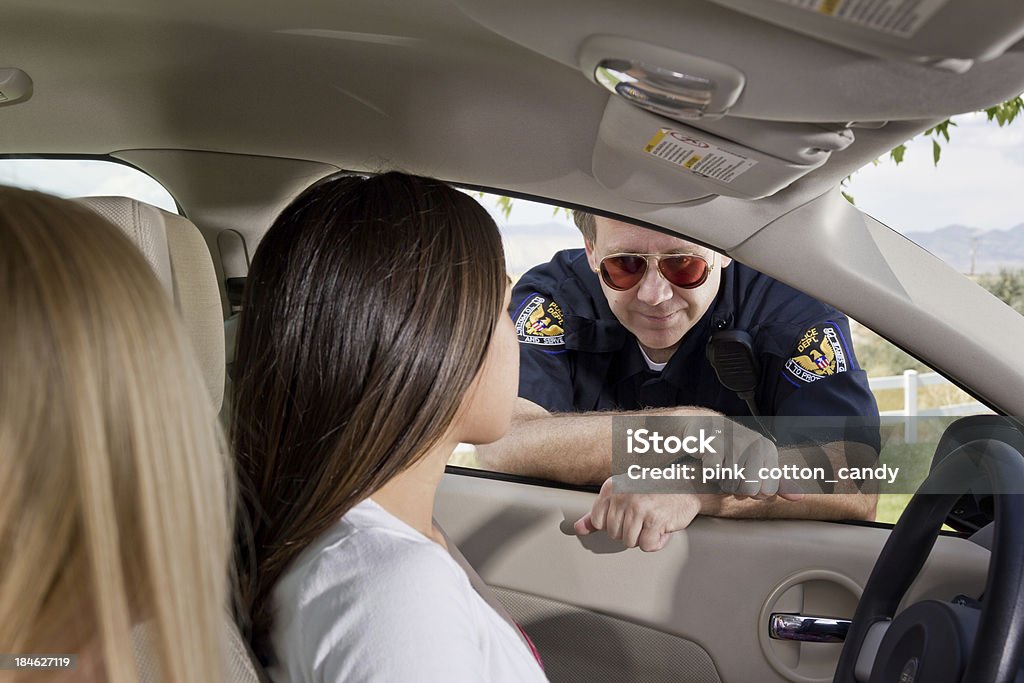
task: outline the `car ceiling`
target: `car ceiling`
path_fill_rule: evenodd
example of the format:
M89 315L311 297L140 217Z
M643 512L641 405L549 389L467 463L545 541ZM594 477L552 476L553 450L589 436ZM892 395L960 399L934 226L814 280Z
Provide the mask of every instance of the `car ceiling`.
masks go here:
M310 2L138 2L134 0L7 0L0 28L0 66L21 67L35 82L30 100L0 109L0 153L106 153L135 149L205 150L308 160L361 171L395 166L458 181L550 196L556 180L562 200L600 206L609 193L589 177L595 138L610 95L580 73L577 54L587 37L609 33L735 65L746 76L746 85L728 118L785 122L891 121L884 129L857 129L855 142L801 181L811 197L937 119L990 105L1024 90L1024 49L1020 45L961 74L846 49L704 0L628 3L605 0L541 1L457 0ZM975 3L974 17L1005 23L1016 10L1006 1Z
M922 0L940 11L910 40L867 35L790 6L812 0L618 0L416 0L310 0L292 3L107 0L6 0L0 27L0 67L20 67L34 80L33 94L23 101L0 105L0 154L108 154L135 164L165 184L218 251L211 231L235 228L254 245L281 207L306 184L336 169L368 171L396 168L458 182L590 207L671 229L714 247L842 309L956 378L973 376L981 399L1020 415L1024 399L1007 377L1024 378L1022 368L999 355L999 341L970 334L1001 315L996 300L951 311L948 302L976 298L971 283L935 286L936 279L957 275L949 268L926 281L914 276L932 262L886 237L837 196L839 181L901 142L950 115L992 105L1024 91L1024 7L1016 0ZM740 126L751 139L770 139L785 127L888 121L883 127L856 127L854 142L782 189L756 201L708 192L696 177L674 176L662 190L679 188L686 201L664 196L644 199L596 179L598 142L605 141L608 112L640 112L589 79L579 67L580 49L595 35L608 35L715 60L740 70L747 82L720 125ZM632 158L610 164L620 178L641 178L662 161ZM953 70L915 62L958 59ZM1024 329L1021 317L1000 325ZM794 249L807 254L794 269Z

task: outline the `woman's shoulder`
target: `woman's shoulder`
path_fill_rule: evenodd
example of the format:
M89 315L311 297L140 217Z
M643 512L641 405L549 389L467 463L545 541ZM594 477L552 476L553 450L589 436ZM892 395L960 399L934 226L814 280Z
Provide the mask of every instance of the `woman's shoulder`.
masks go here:
M444 594L450 599L459 597L472 589L464 572L443 548L388 513L368 498L356 506L315 541L292 563L275 590L279 604L310 605L313 600L327 600L336 607L350 607L357 599L363 606L373 604L375 610L386 609L389 604L401 607L410 596L423 603L425 589L429 587L433 595Z
M379 519L378 511L363 508L347 515L306 550L289 569L274 589L274 620L272 640L277 662L273 668L282 680L313 680L312 671L338 670L340 680L364 680L356 671L367 662L380 667L380 658L397 644L403 649L438 646L448 638L463 644L476 642L480 621L479 609L473 601L467 576L441 546L412 531ZM430 656L429 651L414 653L414 660Z
M275 590L275 612L272 639L277 660L271 668L275 680L301 681L324 680L416 680L429 681L536 680L540 671L512 629L477 595L464 571L444 548L423 536L371 502L357 506L301 556L302 567L293 566Z

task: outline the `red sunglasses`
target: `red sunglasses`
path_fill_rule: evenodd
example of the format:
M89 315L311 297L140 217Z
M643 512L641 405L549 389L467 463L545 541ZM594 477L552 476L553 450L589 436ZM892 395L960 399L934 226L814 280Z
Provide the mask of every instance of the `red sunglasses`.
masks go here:
M609 288L618 291L625 291L637 286L645 276L650 258L656 259L658 272L671 284L682 289L692 289L700 286L706 281L714 266L714 255L710 264L705 257L695 254L651 254L617 253L606 256L601 260L599 270L602 279Z

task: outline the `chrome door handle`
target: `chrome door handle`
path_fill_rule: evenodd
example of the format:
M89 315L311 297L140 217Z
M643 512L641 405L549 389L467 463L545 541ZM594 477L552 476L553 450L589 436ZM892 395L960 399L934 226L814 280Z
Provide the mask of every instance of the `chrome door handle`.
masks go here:
M811 617L798 614L778 613L772 613L770 617L769 634L773 639L823 643L839 643L844 641L851 624L851 620L822 617Z

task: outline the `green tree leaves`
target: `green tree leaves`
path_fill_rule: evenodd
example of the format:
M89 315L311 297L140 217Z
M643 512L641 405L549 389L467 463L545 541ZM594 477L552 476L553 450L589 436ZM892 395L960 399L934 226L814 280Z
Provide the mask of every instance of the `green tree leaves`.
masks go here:
M898 165L903 162L905 154L907 149L905 144L901 144L894 148L890 152L890 158Z
M497 207L504 217L506 221L509 219L513 206L513 201L510 197L504 196L498 196L496 202ZM480 193L482 198L483 193Z
M939 142L940 137L944 138L947 143L950 141L949 127L958 125L950 119L946 120L924 131L923 135L928 136L932 136L933 160L935 166L937 166L941 156L942 148ZM902 162L902 154L900 159Z
M1000 128L1013 123L1024 111L1024 93L997 105L981 110L986 113L987 121L995 121ZM943 144L948 144L951 140L950 127L956 127L956 122L947 119L924 131L921 135L932 138L933 165L937 166L941 158ZM889 153L889 159L897 165L903 163L908 147L903 143L893 148ZM842 194L851 204L855 203L853 195L843 190ZM843 181L842 185L846 186L851 178L852 174ZM872 163L876 165L881 162L877 159Z
M989 122L996 121L999 127L1003 127L1012 123L1019 117L1024 109L1024 101L1021 94L1002 103L983 110ZM957 123L950 119L946 120L924 131L922 135L932 137L933 164L937 166L941 157L942 145L951 142L950 127L955 127ZM889 154L891 160L898 165L903 162L906 151L906 144L901 144L891 150Z
M1024 109L1024 100L1020 94L1017 97L990 108L985 109L988 121L996 120L997 124L1002 127L1011 123L1021 114Z

